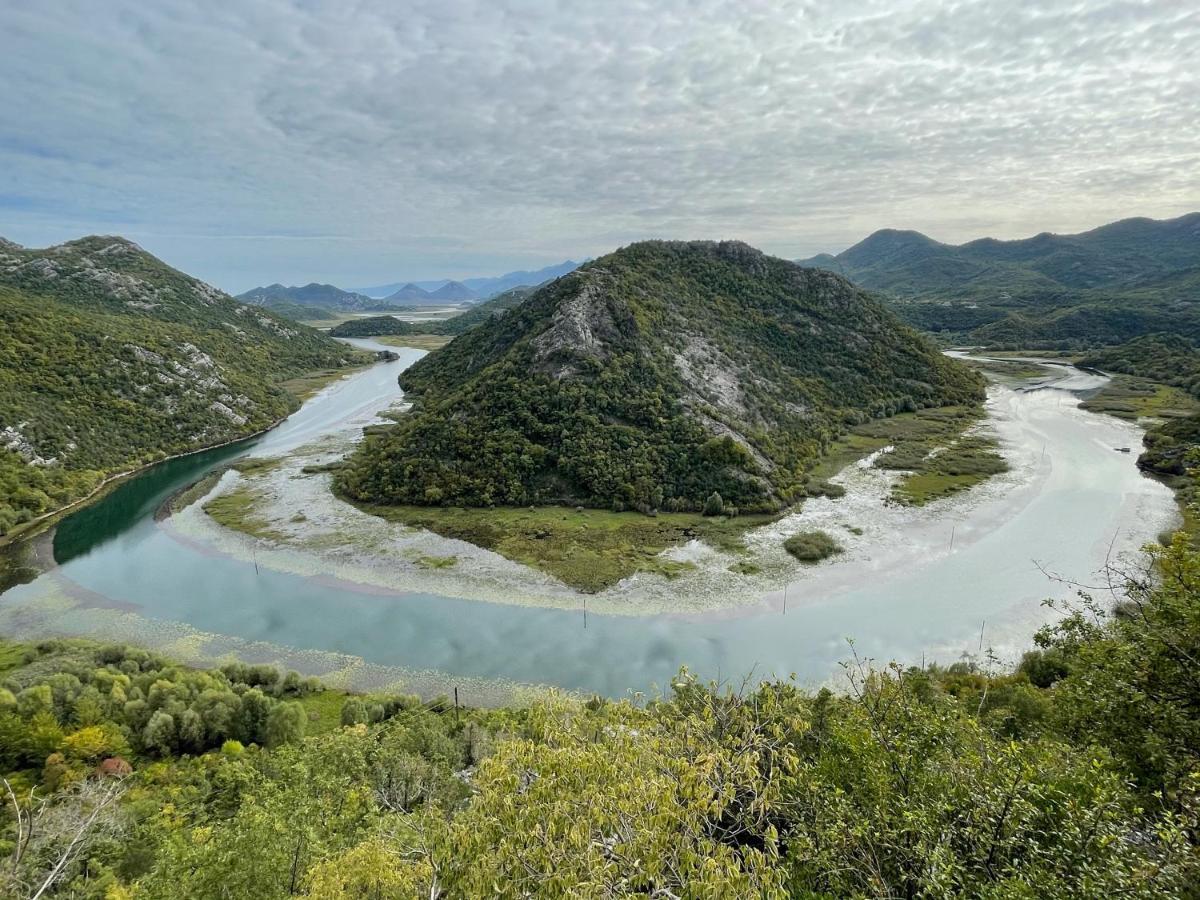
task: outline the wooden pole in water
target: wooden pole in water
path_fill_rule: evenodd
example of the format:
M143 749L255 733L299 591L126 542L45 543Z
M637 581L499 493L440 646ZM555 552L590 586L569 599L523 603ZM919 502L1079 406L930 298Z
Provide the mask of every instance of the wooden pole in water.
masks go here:
M459 723L459 701L458 690L457 685L454 689L455 717L456 728Z
M949 549L952 551L953 549L955 537L956 528L956 524L952 525L952 530Z
M585 631L587 628L587 599L586 594L583 599L583 627Z

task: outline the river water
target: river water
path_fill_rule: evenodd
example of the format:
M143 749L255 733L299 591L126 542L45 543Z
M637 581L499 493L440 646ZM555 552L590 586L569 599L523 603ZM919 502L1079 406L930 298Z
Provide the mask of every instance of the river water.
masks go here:
M430 592L369 587L283 571L174 534L153 516L169 495L238 455L278 456L336 430L365 425L400 396L395 377L423 351L399 349L400 361L376 365L326 388L274 431L246 443L170 461L124 483L97 503L61 521L53 537L54 566L32 582L12 588L0 598L0 632L25 638L64 634L139 641L199 663L228 656L275 661L355 687L406 687L428 692L462 683L468 701L485 702L511 694L511 685L542 684L612 696L665 685L682 664L705 677L735 680L793 674L808 685L830 680L852 653L878 661L952 660L988 647L1012 659L1052 615L1042 600L1070 596L1073 588L1046 573L1089 583L1106 560L1128 554L1172 523L1175 510L1168 490L1138 473L1134 463L1141 432L1132 425L1077 409L1078 395L1102 385L1104 378L1061 368L1055 385L1029 392L996 385L988 396L992 422L1014 471L964 496L916 511L887 506L868 482L894 476L861 466L844 476L852 492L842 501L812 501L798 519L847 518L869 527L836 562L801 572L747 604L716 612L613 616L568 609L483 602Z

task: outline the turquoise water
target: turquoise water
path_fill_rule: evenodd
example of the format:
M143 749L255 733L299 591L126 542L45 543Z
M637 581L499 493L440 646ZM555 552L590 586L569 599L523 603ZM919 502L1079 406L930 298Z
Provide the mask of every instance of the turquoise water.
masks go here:
M953 659L986 643L1015 654L1049 615L1040 602L1070 589L1048 579L1043 569L1087 579L1102 564L1110 545L1134 546L1153 535L1172 508L1169 492L1138 474L1132 456L1112 451L1138 439L1131 426L1076 410L1071 395L1059 389L1021 395L1007 390L997 402L1006 423L1002 433L1031 468L1029 481L973 509L958 508L954 524L921 519L903 546L881 545L877 558L858 561L789 586L786 613L777 602L725 613L696 615L606 616L563 610L470 601L422 593L378 590L275 571L175 538L154 522L153 513L168 496L213 468L244 453L275 455L374 413L399 397L396 375L422 353L401 350L400 362L378 365L325 390L279 428L259 439L166 463L118 487L100 502L62 521L53 540L57 569L0 596L1 619L24 633L86 632L85 617L35 619L36 602L51 589L68 594L77 607L127 610L146 620L185 624L203 632L295 648L351 654L372 663L444 673L448 685L457 677L540 683L613 696L665 684L683 664L704 676L739 681L745 676L798 676L805 682L825 681L854 651L877 660ZM951 554L942 552L952 526L960 541Z

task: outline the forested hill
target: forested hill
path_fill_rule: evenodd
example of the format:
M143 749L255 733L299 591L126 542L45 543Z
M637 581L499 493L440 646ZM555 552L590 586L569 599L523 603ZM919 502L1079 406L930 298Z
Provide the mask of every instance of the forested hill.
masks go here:
M1041 234L1024 240L1004 241L986 238L959 245L942 244L914 231L881 230L836 256L825 254L802 262L840 273L865 288L886 293L910 322L929 330L959 333L990 344L1077 344L1114 343L1154 331L1173 331L1200 338L1200 212L1169 220L1127 219L1076 235Z
M982 380L902 324L877 302L836 275L797 266L735 242L646 242L623 248L545 286L501 317L494 317L421 360L401 377L403 387L418 396L415 409L388 432L368 439L339 475L340 488L360 500L477 505L563 502L697 510L714 491L743 510L777 509L799 490L806 470L847 425L920 407L977 401L982 395Z
M167 455L218 443L258 431L290 412L296 401L278 382L313 370L345 365L354 355L345 346L317 332L241 302L170 267L127 240L115 237L89 237L41 250L25 249L6 241L0 247L0 535L21 522L79 498L107 476Z
M253 304L275 308L285 304L290 306L313 307L338 310L361 310L378 308L382 302L361 294L342 290L330 284L311 283L303 286L286 286L277 283L270 285L256 288L238 295L237 299Z

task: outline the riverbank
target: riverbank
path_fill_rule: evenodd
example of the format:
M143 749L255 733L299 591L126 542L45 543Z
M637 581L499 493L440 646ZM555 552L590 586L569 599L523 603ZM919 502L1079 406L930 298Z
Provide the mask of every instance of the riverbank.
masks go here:
M324 369L279 383L295 400L295 406L287 413L266 426L249 433L218 442L206 444L173 454L164 455L134 467L108 475L87 494L53 510L48 511L26 522L16 526L0 537L0 549L33 538L68 515L78 511L101 499L117 486L164 463L253 440L275 429L293 415L310 399L327 386L376 364L377 360L364 359L360 363L336 369Z
M988 393L986 423L1010 468L972 489L919 507L895 502L892 492L904 473L876 467L877 455L859 460L831 479L846 495L811 497L799 511L747 532L745 554L730 554L696 539L665 551L664 559L689 564L674 578L641 572L595 594L582 594L550 576L474 545L371 516L331 496L326 469L400 396L395 377L419 352L400 350L403 359L367 370L318 396L280 428L258 440L249 457L286 462L266 472L225 472L212 493L163 522L153 522L153 510L227 458L135 480L57 533L55 571L6 593L0 603L0 633L89 635L162 647L177 643L212 655L269 653L310 674L339 669L371 674L377 666L417 673L431 688L473 678L490 684L543 683L610 696L667 682L684 662L705 678L752 671L819 685L837 674L851 636L859 653L879 659L952 661L980 646L981 625L986 622L986 644L1004 659L1021 654L1036 630L1058 615L1042 603L1047 597L1070 600L1071 585L1047 579L1047 571L1085 582L1110 559L1136 560L1139 547L1172 522L1174 509L1167 489L1139 475L1131 457L1112 449L1141 440L1137 426L1078 409L1079 395L1053 386L1036 391L996 384ZM201 504L244 487L263 492L267 527L284 538L258 538L220 527ZM817 530L831 534L845 551L815 565L799 564L783 547L788 536ZM1106 379L1062 367L1056 382L1088 394Z
M918 507L965 491L1008 469L982 410L948 407L908 413L856 427L836 446L809 482L809 499L775 515L726 517L684 513L642 513L560 507L474 509L353 504L330 494L328 473L350 449L357 434L327 435L322 443L298 449L258 473L240 472L222 478L199 509L214 523L256 542L255 558L294 572L320 570L346 582L391 587L401 583L475 599L517 598L518 603L574 608L580 593L594 595L597 611L643 615L678 610L685 606L669 587L675 583L688 598L685 607L694 610L735 606L761 596L774 582L796 576L799 564L781 549L790 532L778 534L778 547L766 548L754 534L780 521L803 523L802 509L817 498L842 496L837 474L869 455L869 465L891 474L877 502ZM177 533L208 540L222 540L192 511L170 524ZM556 581L562 588L545 595L540 587ZM539 583L538 598L530 598L529 583ZM854 524L838 530L853 536Z

